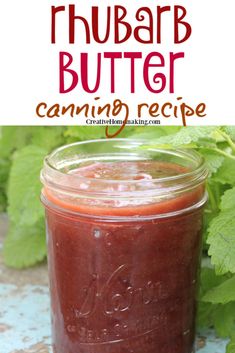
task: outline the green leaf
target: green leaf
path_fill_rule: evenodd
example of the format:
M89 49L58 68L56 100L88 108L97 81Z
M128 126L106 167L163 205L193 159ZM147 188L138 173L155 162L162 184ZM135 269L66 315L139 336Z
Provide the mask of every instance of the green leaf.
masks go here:
M125 138L130 137L137 132L140 133L142 132L140 131L144 131L144 126L137 127L135 126L125 126L125 128L115 137L118 138ZM108 134L112 136L113 135L120 129L120 126L108 126ZM105 136L106 138L106 135Z
M77 126L69 126L65 132L65 138L66 136L68 142L84 141L87 140L100 139L107 138L106 133L106 126L105 125L101 126L81 126L77 127ZM117 137L119 138L123 138L128 137L135 135L139 137L139 134L143 132L147 128L149 132L146 134L151 133L149 128L148 127L144 127L126 126L122 131ZM113 134L117 131L119 130L120 126L108 126L108 130L109 134Z
M224 305L213 305L213 310L212 317L213 325L215 328L217 335L224 338L230 337L235 330L235 302L231 302L231 303Z
M30 140L32 129L32 127L24 126L26 127L8 126L3 126L5 127L0 127L0 157L4 158L8 158L14 151L19 149L26 145Z
M218 286L215 287L211 289L202 297L202 301L214 303L212 304L226 304L232 301L235 301L235 276L231 277L233 278L228 279Z
M67 128L65 132L65 137L69 137L74 139L74 141L78 140L79 141L87 140L104 138L106 137L105 132L105 126L90 126L92 127L86 126L71 126Z
M53 149L64 144L65 143L65 139L64 135L65 127L59 127L61 126L55 127L51 127L45 126L47 127L41 126L36 126L38 127L34 127L32 131L31 144L34 145L41 147L49 152Z
M7 159L1 159L0 157L0 185L2 185L6 183L9 175L10 167L10 161Z
M10 158L12 153L15 151L17 151L30 144L36 145L42 147L48 151L60 145L64 144L65 139L63 135L65 128L60 126L56 127L26 126L23 127L19 126L6 126L4 127L0 127L0 158Z
M235 188L225 191L225 192L221 199L220 209L223 211L211 221L209 229L209 235L207 241L208 244L210 244L209 253L212 257L212 262L215 266L216 270L218 274L223 274L227 272L235 273L235 220L234 216L235 198Z
M214 326L218 335L222 337L229 337L235 329L235 302L233 301L223 305L215 303L207 302L203 301L205 296L213 290L213 289L218 288L228 281L228 276L217 276L215 272L212 268L203 267L201 271L201 278L200 297L198 309L197 319L197 323L200 328L206 328ZM222 293L223 296L226 293Z
M193 126L195 127L184 127L178 132L174 134L161 137L155 141L152 141L157 144L155 145L169 144L173 146L174 147L178 147L180 146L198 142L199 140L204 138L208 138L216 128L212 126L206 126L202 127L198 126Z
M221 203L220 206L221 210L226 211L226 210L235 209L235 186L234 188L227 190L224 194L221 199Z
M197 324L200 329L202 329L214 327L218 336L225 338L230 337L235 330L235 304L234 302L224 305L213 304L204 302L199 302L198 309L197 320Z
M226 126L223 128L225 132L229 135L232 140L235 141L235 126Z
M212 318L214 310L214 305L213 305L210 303L203 302L199 302L198 304L197 313L197 327L200 329L205 329L210 327L213 326L213 322Z
M226 348L226 353L235 353L235 336L228 344Z
M20 226L17 224L11 225L10 230L5 240L3 250L3 256L5 264L8 266L20 269L23 268L35 265L37 263L42 261L46 256L46 247L45 234L44 219L40 218L37 223L30 226Z
M215 151L207 149L200 149L200 154L204 157L206 166L210 174L210 175L217 172L216 171L220 168L223 163L224 159L224 157L220 155Z
M40 202L40 195L41 185L39 177L42 166L43 160L47 152L42 148L30 145L17 152L13 161L12 168L10 173L8 195L9 204L8 213L11 221L18 225L18 227L22 227L26 225L32 225L36 222L43 216L44 212Z
M131 131L127 130L128 136L129 137L133 139L142 139L151 140L154 142L155 139L178 132L181 128L182 127L174 126L139 126L141 127L136 127Z
M216 275L214 268L202 267L201 272L200 282L201 284L200 291L201 295L199 296L203 297L210 289L219 285L224 281L224 277L220 277Z
M211 268L206 267L202 267L201 271L200 284L200 295L198 308L197 315L197 323L198 327L203 328L201 329L207 328L213 325L214 325L213 318L214 318L214 314L217 308L216 306L208 302L203 302L202 299L206 292L207 293L212 288L217 286L221 284L224 280L224 276L216 276L215 270Z
M214 213L206 208L204 211L203 218L203 250L206 251L208 250L209 246L207 243L208 232L208 228L210 224L214 217Z
M183 127L179 126L157 126L153 127L149 126L151 127L146 127L151 130L152 129L156 130L161 129L162 133L165 135L170 135L178 133Z
M7 204L7 198L6 191L7 185L10 169L10 161L7 159L1 159L0 157L0 212L2 212L6 210Z
M4 212L6 209L7 204L7 200L5 192L6 191L1 189L3 188L0 188L0 213Z
M234 210L230 210L225 212L221 212L219 216L213 219L209 228L209 234L207 242L210 246L209 250L209 254L212 258L211 257L212 264L214 264L216 269L216 273L220 275L224 274L227 272L235 273L235 223Z
M205 221L204 225L206 231L210 230L209 229L210 223L213 219L219 215L220 211L219 206L221 201L221 197L224 193L226 189L226 186L218 183L213 180L213 177L210 177L206 183L206 187L209 198L204 211L204 217Z
M221 167L219 168L217 173L215 177L215 180L220 183L225 184L235 185L235 161L232 160L226 157Z

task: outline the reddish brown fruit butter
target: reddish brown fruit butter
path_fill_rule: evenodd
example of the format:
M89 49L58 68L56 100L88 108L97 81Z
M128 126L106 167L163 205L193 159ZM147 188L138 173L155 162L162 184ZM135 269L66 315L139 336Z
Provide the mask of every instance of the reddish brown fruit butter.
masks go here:
M42 174L43 189L42 200L46 209L49 272L50 280L53 342L54 353L192 353L194 349L196 304L198 273L201 248L202 212L206 199L204 185L207 174L202 160L196 153L190 152L160 150L146 146L146 142L115 139L72 144L58 149L46 158Z

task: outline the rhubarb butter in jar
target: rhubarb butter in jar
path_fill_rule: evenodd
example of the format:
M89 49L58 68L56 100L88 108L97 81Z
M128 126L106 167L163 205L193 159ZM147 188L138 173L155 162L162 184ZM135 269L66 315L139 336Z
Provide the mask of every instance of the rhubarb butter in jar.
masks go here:
M190 151L157 149L148 145L147 141L136 141L124 139L90 141L73 144L59 148L46 158L41 175L43 185L42 198L46 213L53 341L53 353L194 353L196 300L202 237L202 221L203 207L206 201L205 184L207 173L203 160L197 153Z

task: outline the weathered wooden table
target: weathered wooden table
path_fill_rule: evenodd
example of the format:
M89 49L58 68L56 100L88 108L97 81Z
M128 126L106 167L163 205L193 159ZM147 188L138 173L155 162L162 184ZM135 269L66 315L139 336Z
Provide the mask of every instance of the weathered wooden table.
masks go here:
M2 261L1 251L3 239L7 229L7 217L0 214L0 353L51 353L50 336L50 320L49 303L48 282L47 269L46 264L30 269L19 271L13 270L5 267ZM225 353L226 342L218 339L211 333L205 333L197 338L198 353Z

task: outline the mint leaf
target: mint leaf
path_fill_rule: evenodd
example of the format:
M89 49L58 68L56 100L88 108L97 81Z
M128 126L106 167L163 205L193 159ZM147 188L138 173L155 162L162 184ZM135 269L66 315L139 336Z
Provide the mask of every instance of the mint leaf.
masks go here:
M227 272L235 273L235 220L234 216L235 198L235 188L225 191L225 192L221 199L220 207L221 211L219 215L212 220L209 227L209 234L207 242L210 246L209 253L212 257L212 262L215 266L216 270L219 275L223 274Z
M206 184L207 191L209 198L204 210L203 223L203 238L204 244L203 242L204 249L208 250L209 246L206 243L207 238L209 229L209 227L214 218L218 216L220 212L219 206L221 201L221 197L224 193L227 187L226 185L221 184L214 181L213 176L217 174L216 173L212 175L211 175Z
M215 151L207 149L200 149L200 154L204 157L206 166L210 174L210 175L214 173L220 168L223 163L224 159L224 157L220 155Z
M154 143L154 140L163 136L170 135L177 132L181 129L181 127L175 126L144 126L134 130L132 131L127 131L129 137L133 139L141 139L152 140Z
M197 326L201 329L209 328L214 327L216 331L217 335L224 338L231 337L232 333L235 332L235 304L234 302L224 305L213 304L204 302L199 302L198 308L197 321Z
M219 168L217 173L215 177L215 180L220 183L225 184L235 185L235 161L232 160L226 157L221 167Z
M158 130L161 130L162 135L170 135L178 133L183 127L177 126L146 126L148 127L142 127L146 129L146 128L150 130L149 131L153 130L154 131L157 133Z
M23 268L35 265L37 262L41 262L46 256L46 246L45 235L44 218L40 218L37 223L30 226L20 226L17 224L11 224L10 230L6 238L4 243L3 254L4 261L8 266L20 269Z
M213 318L214 318L214 314L216 310L216 306L208 302L203 302L202 299L205 294L206 293L212 288L213 288L219 285L224 281L224 277L220 276L216 276L214 269L206 267L202 267L201 269L200 286L200 296L198 305L197 316L197 326L203 329L214 325Z
M0 157L0 212L2 212L6 210L7 202L7 198L6 191L8 178L10 170L10 161L7 159L1 159Z
M224 305L213 305L213 312L212 317L213 325L215 328L217 335L224 338L231 337L231 336L235 330L235 302L231 302L231 303Z
M230 272L235 273L235 223L234 210L230 210L225 212L221 212L218 217L214 218L210 225L209 230L209 234L207 242L210 245L209 252L208 252L211 257L212 264L214 264L216 269L216 273L220 275Z
M231 332L235 332L235 302L233 301L223 305L204 301L205 296L210 294L213 302L213 298L212 291L219 289L219 296L225 297L226 293L225 294L221 286L227 282L229 276L217 276L215 272L212 268L203 267L201 271L201 275L200 298L198 308L197 323L200 328L207 328L213 326L216 330L217 334L222 337L227 337L231 336Z
M1 187L0 190L0 213L5 211L7 204L7 200L5 192Z
M210 289L219 285L224 282L224 277L220 277L216 275L215 271L213 268L203 267L202 266L201 271L200 284L201 282L200 291L200 297L203 297Z
M106 133L106 126L104 125L102 126L78 126L80 127L72 126L68 127L66 131L65 132L65 136L68 140L68 142L84 141L87 140L100 139L107 138ZM137 130L136 127L130 126L125 126L125 127L122 131L117 137L119 138L123 138L128 137L134 135L138 135L143 132L147 128L148 130L148 127L139 127ZM108 126L108 130L109 134L113 134L117 131L119 130L120 126Z
M10 161L6 159L1 159L0 157L0 185L3 186L1 185L6 185L6 184L8 177L10 169Z
M235 140L235 126L226 126L223 128L224 130L234 142Z
M193 142L197 142L201 138L207 138L215 129L215 127L196 127L167 127L140 127L138 128L134 127L126 126L122 133L118 137L133 137L141 138L140 134L142 134L142 138L148 138L148 140L152 139L154 144L169 144L173 146L178 146L185 145L189 144ZM82 126L77 127L70 127L65 131L65 136L75 138L79 140L85 140L102 138L106 138L105 131L105 126L94 126L90 127ZM114 133L119 127L109 126L109 132Z
M42 166L43 160L47 152L42 148L30 145L17 152L13 161L12 168L10 173L8 195L9 204L8 211L10 221L19 226L17 227L22 227L26 225L32 225L40 219L44 215L44 211L40 201L40 195L41 185L39 177Z
M174 134L161 137L155 141L154 142L154 143L159 144L169 144L173 146L174 147L178 147L180 146L198 142L200 139L207 138L211 135L216 128L217 127L210 126L206 126L202 127L198 126L193 126L195 127L184 127L178 132Z
M5 158L6 158L10 157L12 152L21 148L27 144L30 140L31 135L32 127L26 127L28 126L23 127L11 126L3 126L5 127L0 127L0 157Z
M220 209L224 211L235 208L235 186L234 188L227 190L224 194L221 199Z
M42 147L48 151L52 149L65 143L65 139L63 134L66 128L62 127L56 127L26 126L22 127L16 126L7 126L3 127L0 127L0 158L10 158L12 153L17 150L19 150L26 146L30 144L36 145Z
M214 303L212 304L226 304L232 301L235 301L235 275L231 278L226 280L221 284L220 285L213 288L206 292L206 294L202 297L202 301Z
M65 144L65 139L64 134L65 128L60 126L51 128L52 127L44 126L36 126L38 127L33 127L31 133L32 134L30 143L37 146L41 147L49 152L53 149L64 144Z
M73 138L74 141L78 140L79 141L104 138L106 137L105 132L105 126L93 126L89 127L85 126L71 126L67 128L65 132L65 137L68 137Z
M228 344L226 348L226 353L235 353L235 337L233 337L233 338Z
M197 327L200 329L205 329L213 326L213 320L212 320L214 309L215 306L210 303L204 302L200 302L198 303L197 314Z

